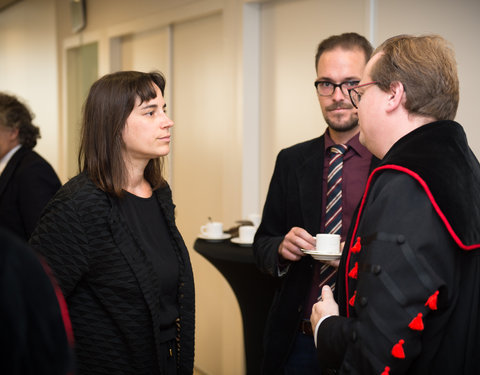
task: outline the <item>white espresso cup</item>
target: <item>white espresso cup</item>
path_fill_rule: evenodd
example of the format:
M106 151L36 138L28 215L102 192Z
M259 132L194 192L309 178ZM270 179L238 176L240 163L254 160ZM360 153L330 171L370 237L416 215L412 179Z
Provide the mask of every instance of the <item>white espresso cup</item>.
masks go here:
M239 238L240 242L245 243L253 243L255 232L256 234L256 227L248 225L246 226L240 226L239 229Z
M316 235L316 251L323 253L330 254L340 254L340 234L334 234L322 233Z
M212 238L222 238L223 234L223 224L220 222L209 222L206 224L201 226L200 229L201 234L207 237Z
M252 213L248 215L248 220L252 222L254 227L258 227L260 224L261 220L261 216L260 214Z

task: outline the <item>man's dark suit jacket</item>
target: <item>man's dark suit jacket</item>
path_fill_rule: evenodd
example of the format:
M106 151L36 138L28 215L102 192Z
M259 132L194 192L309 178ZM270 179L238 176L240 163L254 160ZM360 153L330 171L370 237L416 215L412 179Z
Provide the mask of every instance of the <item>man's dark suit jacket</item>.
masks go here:
M0 177L0 226L7 228L22 238L28 240L40 217L42 211L48 202L60 187L61 183L54 170L49 163L33 150L21 147L13 156L9 161Z
M257 231L254 242L253 249L258 267L272 276L277 278L278 260L278 248L284 237L291 228L295 226L302 227L310 233L316 233L320 227L322 196L322 173L311 173L323 170L324 156L324 136L292 146L280 152L274 170L265 204L261 223ZM280 279L281 284L274 297L267 321L264 340L265 349L263 371L267 374L279 374L283 368L294 341L303 312L306 295L310 290L313 273L314 260L310 257L303 257L300 261L291 263L290 268L286 276ZM278 205L278 201L285 202L282 206Z
M278 260L278 248L284 237L293 226L302 227L310 233L317 233L321 223L322 191L322 172L324 165L324 136L313 139L282 150L278 155L265 204L261 223L255 237L253 248L258 268L277 278ZM291 263L287 274L280 279L280 285L276 292L270 311L266 326L264 343L265 347L263 373L268 374L277 374L281 373L293 345L301 320L304 315L304 305L311 286L314 267L314 261L312 257L303 257L300 261Z

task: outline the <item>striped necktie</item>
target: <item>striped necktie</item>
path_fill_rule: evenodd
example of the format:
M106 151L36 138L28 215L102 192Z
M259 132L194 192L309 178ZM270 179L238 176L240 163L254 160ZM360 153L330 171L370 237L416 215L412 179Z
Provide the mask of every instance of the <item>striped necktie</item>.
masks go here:
M348 146L342 144L330 146L330 157L327 181L326 208L325 217L325 233L341 234L342 226L342 191L343 169L343 157L347 150Z
M349 147L342 144L330 146L330 157L327 180L326 208L325 215L325 233L341 234L342 226L342 191L343 169L343 157ZM329 285L333 290L335 287L335 280L336 268L323 264L322 265L319 274L319 282L318 287L320 288L319 292L321 295L321 288L325 285Z

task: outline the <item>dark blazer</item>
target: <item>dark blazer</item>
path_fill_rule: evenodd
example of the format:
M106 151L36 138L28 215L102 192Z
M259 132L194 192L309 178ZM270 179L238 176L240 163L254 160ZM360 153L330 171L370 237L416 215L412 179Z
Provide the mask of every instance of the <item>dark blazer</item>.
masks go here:
M312 171L322 171L324 160L324 136L292 146L283 150L278 154L263 212L262 221L258 229L254 240L253 249L258 268L277 278L278 258L278 248L286 233L294 226L302 227L310 233L317 233L321 221L322 187L322 173L312 173ZM303 313L303 308L307 294L310 290L313 273L314 260L310 257L303 257L300 261L291 263L288 273L280 279L280 285L275 294L266 324L264 343L264 353L263 374L281 374L286 361L293 345Z
M322 184L324 161L324 135L295 145L283 150L278 154L263 212L262 221L258 229L254 240L253 249L257 265L263 271L278 279L278 248L284 237L293 226L302 227L310 233L317 233L321 225L322 191ZM274 297L267 321L264 340L264 355L263 374L279 374L283 372L283 368L293 346L304 311L304 305L311 287L315 260L311 257L303 257L300 261L291 263L287 274L279 279L280 284Z
M47 261L57 278L66 298L72 321L78 365L78 374L158 374L160 363L159 297L155 293L161 288L152 266L134 235L130 230L120 209L118 201L96 187L84 174L80 174L64 185L48 205L30 241L32 245ZM178 374L192 374L194 353L194 294L193 275L187 250L175 223L171 189L167 185L154 191L158 199L159 206L165 217L174 248L178 256L179 266L178 294L179 318L177 325Z
M403 137L391 148L371 177L371 183L367 184L365 204L360 206L358 224L352 226L351 241L346 242L339 269L337 285L340 315L327 318L320 326L317 337L319 360L325 366L338 369L340 374L435 374L480 374L480 364L476 355L480 350L480 300L479 295L480 271L480 165L468 146L464 132L460 125L451 121L439 121L421 127Z
M278 248L285 235L292 227L297 226L304 228L311 233L317 233L321 221L322 173L311 173L323 170L324 148L324 136L292 146L283 150L278 154L276 163L263 211L262 220L254 239L253 249L257 265L260 269L274 277L278 277L277 273L278 261ZM310 289L313 272L313 257L304 257L300 261L292 263L286 276L280 279L280 285L275 294L266 324L264 343L264 356L263 373L268 374L280 374L293 344L303 312L303 307L307 293Z
M9 161L0 177L0 225L7 228L18 235L23 239L28 240L33 230L41 215L42 210L60 187L61 183L55 172L48 162L33 150L21 147L13 156Z

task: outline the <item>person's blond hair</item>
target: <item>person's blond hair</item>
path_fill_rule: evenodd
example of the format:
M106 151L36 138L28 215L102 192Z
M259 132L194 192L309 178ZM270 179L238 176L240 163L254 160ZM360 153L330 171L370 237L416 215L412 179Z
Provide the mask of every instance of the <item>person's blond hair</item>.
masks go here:
M372 80L377 82L378 86L385 91L389 90L391 82L402 82L406 95L405 107L409 113L422 116L432 117L438 120L451 120L455 118L459 100L459 86L455 56L445 39L437 35L412 36L408 35L400 35L386 40L374 51L374 55L378 53L382 54L373 67L371 73Z

